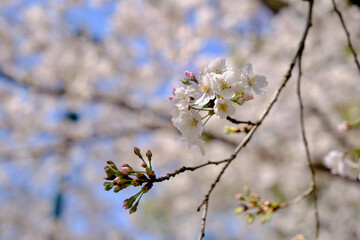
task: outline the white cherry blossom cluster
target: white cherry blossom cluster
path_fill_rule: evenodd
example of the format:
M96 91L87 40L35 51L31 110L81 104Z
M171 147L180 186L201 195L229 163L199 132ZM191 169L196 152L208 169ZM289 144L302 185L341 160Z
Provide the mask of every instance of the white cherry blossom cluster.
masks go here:
M214 114L220 119L224 119L235 114L236 110L236 106L242 105L246 102L255 98L252 92L258 95L264 94L267 84L266 77L262 75L254 74L252 65L248 63L245 68L240 69L240 78L236 78L232 67L227 66L224 58L220 57L211 61L205 69L199 74L199 78L196 78L194 73L187 71L185 72L186 78L181 80L185 86L174 88L171 97L169 98L171 107L170 112L172 116L172 121L174 125L188 141L189 146L198 145L203 155L205 154L202 140L200 138L202 134L204 125Z
M351 156L351 154L347 154L347 153L334 150L333 150L327 155L326 155L323 161L326 167L330 169L332 174L340 175L342 177L346 177L352 180L360 180L360 158L359 154L355 154L355 156Z

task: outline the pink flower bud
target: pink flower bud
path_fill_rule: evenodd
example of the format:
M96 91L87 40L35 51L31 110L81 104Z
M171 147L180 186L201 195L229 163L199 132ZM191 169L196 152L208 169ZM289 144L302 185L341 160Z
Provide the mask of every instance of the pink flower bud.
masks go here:
M235 198L239 200L243 197L242 196L241 194L236 194Z
M142 163L141 165L144 169L145 167L146 169L147 165L146 163Z
M146 153L146 155L149 160L150 161L151 161L152 155L152 153L149 149Z
M119 171L123 174L126 175L130 174L131 170L127 167L120 167Z
M136 155L140 154L140 149L138 147L134 147L134 152Z
M134 151L135 155L136 155L140 158L142 159L142 156L139 148L138 147L134 147Z
M193 73L189 71L185 71L185 74L188 79L190 79L194 78L194 73Z
M244 93L244 99L247 101L255 99L254 98L252 94L250 93Z
M237 103L240 105L244 104L245 100L245 98L241 98L239 99L238 99Z
M120 183L120 179L121 178L117 177L112 181L118 184Z

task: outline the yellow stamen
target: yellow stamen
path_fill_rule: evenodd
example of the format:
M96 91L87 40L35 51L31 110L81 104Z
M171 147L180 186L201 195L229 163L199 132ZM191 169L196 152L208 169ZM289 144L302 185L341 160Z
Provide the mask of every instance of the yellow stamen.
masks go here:
M248 80L247 78L249 86L253 86L251 85L257 82L254 76L251 77L251 79L248 75Z

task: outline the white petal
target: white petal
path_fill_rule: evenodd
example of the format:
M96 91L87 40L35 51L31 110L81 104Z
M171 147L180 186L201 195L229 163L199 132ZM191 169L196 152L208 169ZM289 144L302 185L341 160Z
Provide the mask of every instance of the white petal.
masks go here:
M266 77L262 75L255 75L256 84L259 88L263 88L267 86L268 84L267 80L266 82Z
M253 85L252 88L254 92L258 95L262 95L264 92L264 91L259 89L257 86Z
M246 67L247 75L250 77L254 76L253 75L253 69L252 64L248 63L247 62Z

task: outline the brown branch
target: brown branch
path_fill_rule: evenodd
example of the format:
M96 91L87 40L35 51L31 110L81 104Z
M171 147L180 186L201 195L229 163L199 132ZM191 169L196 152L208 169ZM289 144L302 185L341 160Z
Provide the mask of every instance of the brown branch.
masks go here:
M301 93L301 88L302 66L302 51L301 53L298 57L298 68L299 68L297 84L297 94L299 102L300 112L300 121L301 131L304 147L305 147L306 155L307 160L309 169L310 169L312 178L308 192L308 194L307 195L305 190L304 195L304 197L300 196L300 200L306 196L312 192L313 192L314 198L314 212L316 224L315 231L315 240L318 239L320 224L318 209L318 204L316 188L317 189L315 174L316 175L314 167L312 163L308 142L305 131L304 114L304 110Z
M207 213L208 204L205 204L205 207L206 211L203 211L203 213L201 221L201 230L200 234L198 238L198 240L201 240L205 235L205 227L206 223Z
M218 161L209 161L205 163L192 167L188 167L184 166L175 171L171 173L169 173L165 176L157 178L156 179L151 181L152 182L161 182L167 180L168 180L172 177L174 177L177 175L186 171L194 171L200 168L210 165L218 165L222 163L228 162L228 159L224 159L226 160Z
M334 9L337 14L339 18L346 35L348 44L353 56L354 56L354 60L360 75L360 64L357 58L357 54L352 44L349 31L348 30L344 21L342 14L338 8L337 7L335 0L332 0L333 5Z
M296 204L308 196L312 193L314 192L314 186L312 185L310 185L305 191L293 199L288 201L286 201L280 204L279 207L280 208L285 208L292 205Z
M230 117L231 116L227 116L227 117L226 119L232 123L237 124L247 124L252 125L256 125L258 124L250 121L240 121Z
M249 141L254 133L261 124L268 114L274 104L277 100L282 90L290 78L297 59L298 57L302 55L305 45L305 41L307 37L309 30L312 25L313 0L309 0L309 7L306 26L304 32L300 41L298 49L295 55L292 60L289 68L281 84L277 89L268 105L257 122L257 123L243 139L237 147L234 152L228 160L226 164L219 173L215 180L208 191L199 207L198 208L198 212L204 204L204 212L203 216L205 216L208 209L209 199L210 195L220 180L225 171L230 164L236 157L239 152ZM203 224L202 223L199 239L203 238L205 234L204 233L206 217L202 220Z

